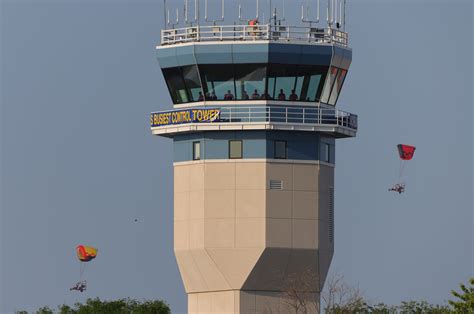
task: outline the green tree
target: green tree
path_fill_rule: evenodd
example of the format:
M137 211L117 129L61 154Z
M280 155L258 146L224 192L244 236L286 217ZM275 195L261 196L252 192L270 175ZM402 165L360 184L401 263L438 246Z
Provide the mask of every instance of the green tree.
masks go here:
M146 300L141 302L131 299L122 299L110 301L103 301L98 298L93 299L89 298L85 303L75 303L73 307L65 304L58 307L58 313L61 314L170 314L171 312L169 305L160 300ZM40 309L35 313L39 314L54 314L53 310L46 306Z
M399 310L401 314L423 314L427 313L432 314L443 314L451 312L448 306L440 305L434 305L430 304L426 301L403 301L401 305L399 306Z
M37 311L36 310L36 314L54 314L54 311L47 306L45 306L41 308Z
M387 305L384 303L379 303L371 305L367 304L366 306L361 313L365 313L382 314L397 314L398 307L396 306L391 305Z
M343 275L339 274L335 274L326 280L325 287L321 295L322 303L322 307L325 311L325 313L334 314L357 313L363 313L367 312L367 303L360 288L357 286L352 286L346 282Z
M474 313L474 278L469 278L469 287L461 283L460 286L461 291L459 292L452 290L451 293L457 300L448 300L449 304L453 307L456 313Z

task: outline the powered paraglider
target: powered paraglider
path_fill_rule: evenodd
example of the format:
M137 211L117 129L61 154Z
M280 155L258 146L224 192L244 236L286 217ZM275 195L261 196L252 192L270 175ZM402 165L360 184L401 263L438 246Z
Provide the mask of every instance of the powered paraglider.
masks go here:
M398 182L389 189L389 191L392 191L397 192L400 194L404 192L405 190L405 184L402 180L402 176L403 176L406 165L406 161L408 161L412 159L413 158L416 147L414 146L403 144L398 144L397 147L400 159L400 166L399 173Z

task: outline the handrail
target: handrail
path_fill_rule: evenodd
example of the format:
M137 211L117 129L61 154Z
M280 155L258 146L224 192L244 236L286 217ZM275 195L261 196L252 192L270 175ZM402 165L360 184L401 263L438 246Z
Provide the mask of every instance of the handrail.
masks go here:
M167 111L155 112L151 113L152 121L154 121L154 115L180 113L184 111L207 109L215 109L219 110L218 118L211 120L206 120L205 123L219 124L223 123L228 124L241 124L264 123L315 125L335 125L347 128L356 131L358 126L357 123L358 118L357 115L337 109L317 108L289 106L226 106L224 107L209 107ZM165 125L155 125L152 123L152 128L161 127L177 124L185 124L194 123L194 121L186 123L185 122L173 123L169 123Z
M292 42L303 42L319 44L333 44L348 48L348 33L332 28L322 28L298 26L262 24L258 25L217 25L195 26L183 28L161 30L161 46L170 45L181 43L209 41L245 41L266 40Z

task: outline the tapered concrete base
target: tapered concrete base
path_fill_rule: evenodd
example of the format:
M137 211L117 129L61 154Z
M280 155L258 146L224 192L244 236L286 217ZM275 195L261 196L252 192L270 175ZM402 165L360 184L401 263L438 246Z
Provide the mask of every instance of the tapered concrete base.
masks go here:
M333 254L334 246L332 233L334 170L333 166L317 162L252 160L222 160L216 161L198 161L174 164L174 251L188 297L190 313L317 313L320 292L324 283Z
M319 313L319 295L314 293L301 293L261 291L252 291L230 290L223 291L196 293L188 294L188 314L217 313L235 313L250 314L257 313L261 314L268 313L294 314L299 313Z

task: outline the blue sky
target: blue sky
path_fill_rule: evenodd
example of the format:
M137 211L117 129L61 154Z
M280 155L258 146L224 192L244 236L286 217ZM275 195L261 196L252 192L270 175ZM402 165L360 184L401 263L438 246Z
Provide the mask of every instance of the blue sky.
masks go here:
M154 52L163 24L162 0L122 0L0 0L1 67L0 86L1 165L0 170L0 312L7 313L20 309L34 310L41 306L84 301L87 297L116 298L159 298L168 301L176 313L186 312L186 298L172 250L172 147L170 141L149 135L148 113L171 108L171 103ZM425 299L434 303L444 303L449 297L449 291L474 274L473 211L473 1L366 1L348 0L347 24L354 58L337 107L360 115L358 138L338 140L336 160L336 250L330 273L342 273L351 284L358 284L369 300L396 303L409 299ZM89 284L88 292L79 296L68 289L80 276L74 249L79 242L99 247L99 257L88 265L85 274ZM399 163L395 145L400 142L417 145L416 157L406 166L407 193L400 195L386 191L397 178ZM296 21L299 10L288 9L288 23Z

